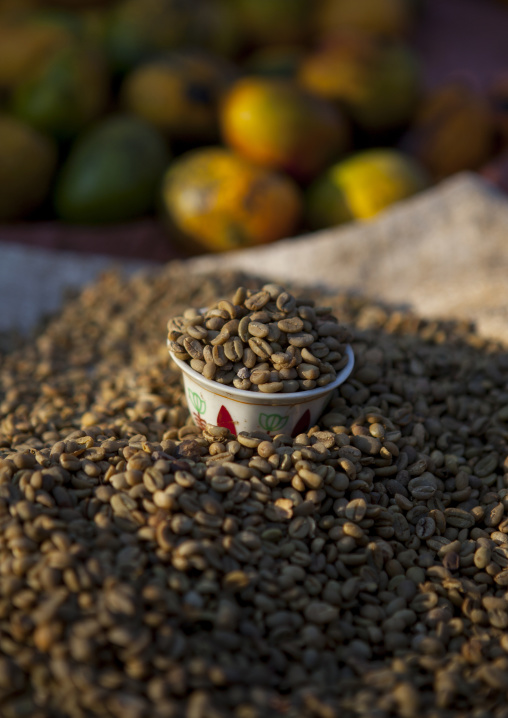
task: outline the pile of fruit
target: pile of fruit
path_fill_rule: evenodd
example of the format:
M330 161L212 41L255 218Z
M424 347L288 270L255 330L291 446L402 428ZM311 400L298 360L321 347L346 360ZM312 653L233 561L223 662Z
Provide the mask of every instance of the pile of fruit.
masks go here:
M501 134L495 108L466 82L448 83L428 94L422 87L420 61L411 44L411 34L426 6L416 0L97 0L0 0L0 221L57 219L67 223L96 224L123 222L150 215L159 218L186 251L219 251L244 247L376 215L380 210L458 171L481 167L499 148Z

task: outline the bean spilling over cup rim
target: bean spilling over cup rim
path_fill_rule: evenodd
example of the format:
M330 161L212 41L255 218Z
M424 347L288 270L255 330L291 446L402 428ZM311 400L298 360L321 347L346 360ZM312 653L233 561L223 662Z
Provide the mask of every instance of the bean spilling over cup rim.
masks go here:
M231 300L221 299L204 310L189 307L182 315L170 319L168 323L168 347L177 359L183 360L207 379L242 390L267 393L288 393L310 390L331 384L348 360L345 350L350 337L348 329L339 323L329 307L316 306L312 299L298 299L280 285L271 283L264 285L257 291L238 286Z

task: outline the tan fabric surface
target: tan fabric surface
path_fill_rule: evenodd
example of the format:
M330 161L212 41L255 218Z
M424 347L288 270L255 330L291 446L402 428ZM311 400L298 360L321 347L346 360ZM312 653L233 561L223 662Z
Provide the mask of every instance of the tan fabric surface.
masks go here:
M289 281L345 290L365 294L391 304L411 307L421 316L475 320L480 334L503 339L508 344L508 198L474 174L464 173L388 209L369 222L351 224L253 249L181 260L182 272L219 272L226 267L266 276L282 282ZM163 265L74 252L63 252L0 242L0 331L15 328L27 331L45 314L59 309L67 287L77 290L93 280L99 272L112 267L130 273L141 268L157 268Z

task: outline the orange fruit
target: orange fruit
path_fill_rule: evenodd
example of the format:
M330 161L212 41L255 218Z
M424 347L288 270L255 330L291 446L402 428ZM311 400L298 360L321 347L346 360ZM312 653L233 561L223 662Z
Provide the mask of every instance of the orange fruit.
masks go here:
M182 155L170 165L162 181L162 201L169 222L176 231L176 239L184 243L186 249L217 252L242 248L274 241L291 235L297 227L301 215L302 203L299 189L290 178L274 171L254 165L246 159L225 148L219 147L208 147L192 150Z
M223 140L234 149L252 161L268 167L285 171L299 180L308 180L349 147L349 134L347 122L338 108L302 88L294 82L280 78L246 77L236 82L225 96L221 107L220 121Z

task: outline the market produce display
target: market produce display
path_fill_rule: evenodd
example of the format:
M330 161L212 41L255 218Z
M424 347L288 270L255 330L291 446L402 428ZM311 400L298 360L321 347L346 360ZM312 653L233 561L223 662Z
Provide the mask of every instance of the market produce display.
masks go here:
M374 216L381 210L458 171L485 167L506 145L502 77L486 98L465 77L429 91L423 85L420 58L412 43L412 35L425 13L425 3L414 0L223 0L24 0L0 0L0 112L18 137L29 131L38 148L28 168L24 143L12 143L8 150L9 162L25 178L27 198L14 201L0 213L0 220L48 221L95 226L152 216L186 253L234 249ZM127 149L126 121L146 138ZM17 186L1 173L0 191L10 198ZM219 212L230 219L207 222ZM245 173L257 177L254 191ZM82 149L97 142L101 150Z

